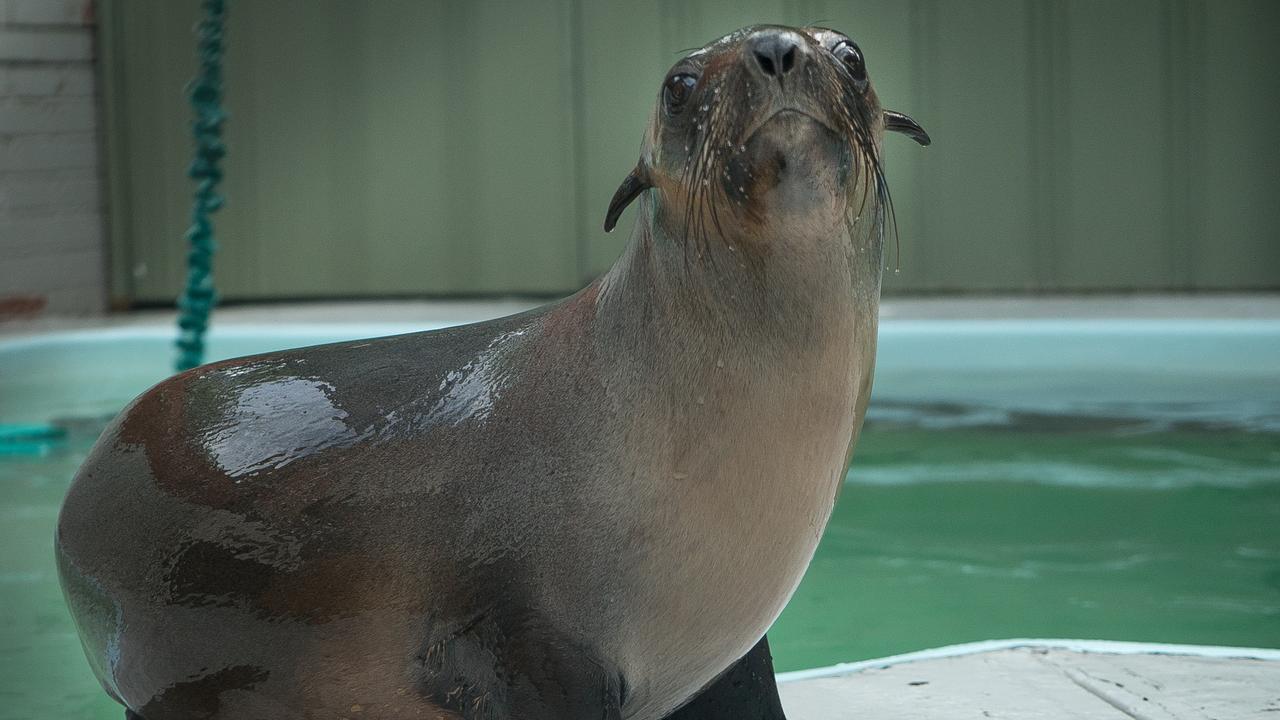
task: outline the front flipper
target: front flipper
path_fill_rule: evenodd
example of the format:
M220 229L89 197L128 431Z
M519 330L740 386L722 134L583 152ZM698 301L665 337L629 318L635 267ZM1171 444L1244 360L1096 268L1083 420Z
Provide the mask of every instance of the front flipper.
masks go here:
M622 676L548 623L545 616L520 603L514 608L494 604L463 622L430 627L420 655L415 658L414 673L416 690L437 711L420 717L448 717L463 720L621 720Z
M771 656L766 635L745 656L731 666L718 678L702 690L684 706L668 716L664 720L786 720L778 695Z

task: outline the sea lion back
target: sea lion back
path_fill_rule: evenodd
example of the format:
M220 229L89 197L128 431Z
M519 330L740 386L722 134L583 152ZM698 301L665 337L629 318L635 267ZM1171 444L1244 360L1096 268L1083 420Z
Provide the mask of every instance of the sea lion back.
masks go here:
M502 396L526 391L487 373L492 354L511 364L531 319L511 318L447 331L310 348L216 363L174 376L141 395L107 427L72 483L59 520L56 542L60 577L90 664L105 690L147 720L175 717L293 717L303 708L322 714L351 698L370 698L362 707L379 718L418 717L455 689L431 680L446 666L473 665L484 653L484 634L504 635L514 627L531 628L530 617L509 617L503 607L536 608L540 601L504 555L518 546L540 499L570 497L560 488L538 487L537 478L573 467L554 450L527 451L539 432L557 432L537 413L514 413ZM549 624L529 632L560 646L575 642ZM498 582L510 588L501 607L475 591ZM496 429L487 435L472 432L477 422ZM524 500L489 504L498 495ZM584 683L617 683L602 675ZM331 699L313 689L331 687Z

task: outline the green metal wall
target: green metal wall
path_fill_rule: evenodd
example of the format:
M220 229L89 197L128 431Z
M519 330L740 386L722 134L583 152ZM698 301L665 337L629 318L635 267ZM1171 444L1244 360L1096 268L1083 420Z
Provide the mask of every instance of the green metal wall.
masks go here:
M924 151L897 135L888 139L888 168L901 230L901 272L887 279L887 291L1062 291L1280 288L1280 107L1280 4L1270 0L982 0L828 0L662 1L630 0L465 1L233 0L229 17L227 207L219 216L218 281L224 297L234 299L571 291L612 263L629 231L630 213L610 237L599 229L608 198L636 158L642 129L665 69L686 49L747 23L822 23L848 32L860 42L885 105L915 115L934 136L934 146ZM180 288L189 185L183 174L190 150L183 85L194 70L192 28L198 11L196 0L116 0L103 3L101 24L112 216L114 296L121 302L170 300Z

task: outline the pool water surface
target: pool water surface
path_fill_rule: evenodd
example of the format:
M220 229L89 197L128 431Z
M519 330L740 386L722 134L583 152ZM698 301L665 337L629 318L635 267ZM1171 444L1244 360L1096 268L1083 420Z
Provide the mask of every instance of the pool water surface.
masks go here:
M1280 372L1280 323L1038 323L885 323L870 417L828 529L802 585L770 634L779 671L819 666L960 642L1003 637L1072 637L1280 648ZM67 433L63 439L0 453L0 718L119 719L122 711L100 691L85 662L57 585L50 546L56 513L71 477L109 415L165 372L168 334L160 330L0 341L0 422L56 421ZM264 333L230 331L214 345L214 356L224 357L273 348L379 333L366 327Z

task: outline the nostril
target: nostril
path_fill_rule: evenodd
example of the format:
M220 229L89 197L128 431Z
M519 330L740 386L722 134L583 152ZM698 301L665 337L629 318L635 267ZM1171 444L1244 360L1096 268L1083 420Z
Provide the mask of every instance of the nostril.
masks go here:
M771 58L767 55L759 51L755 51L754 55L758 63L765 74L769 76L772 76L776 75L776 71L775 66Z
M751 38L748 47L757 65L765 76L780 79L793 71L802 60L803 51L796 38L785 32L762 32Z

